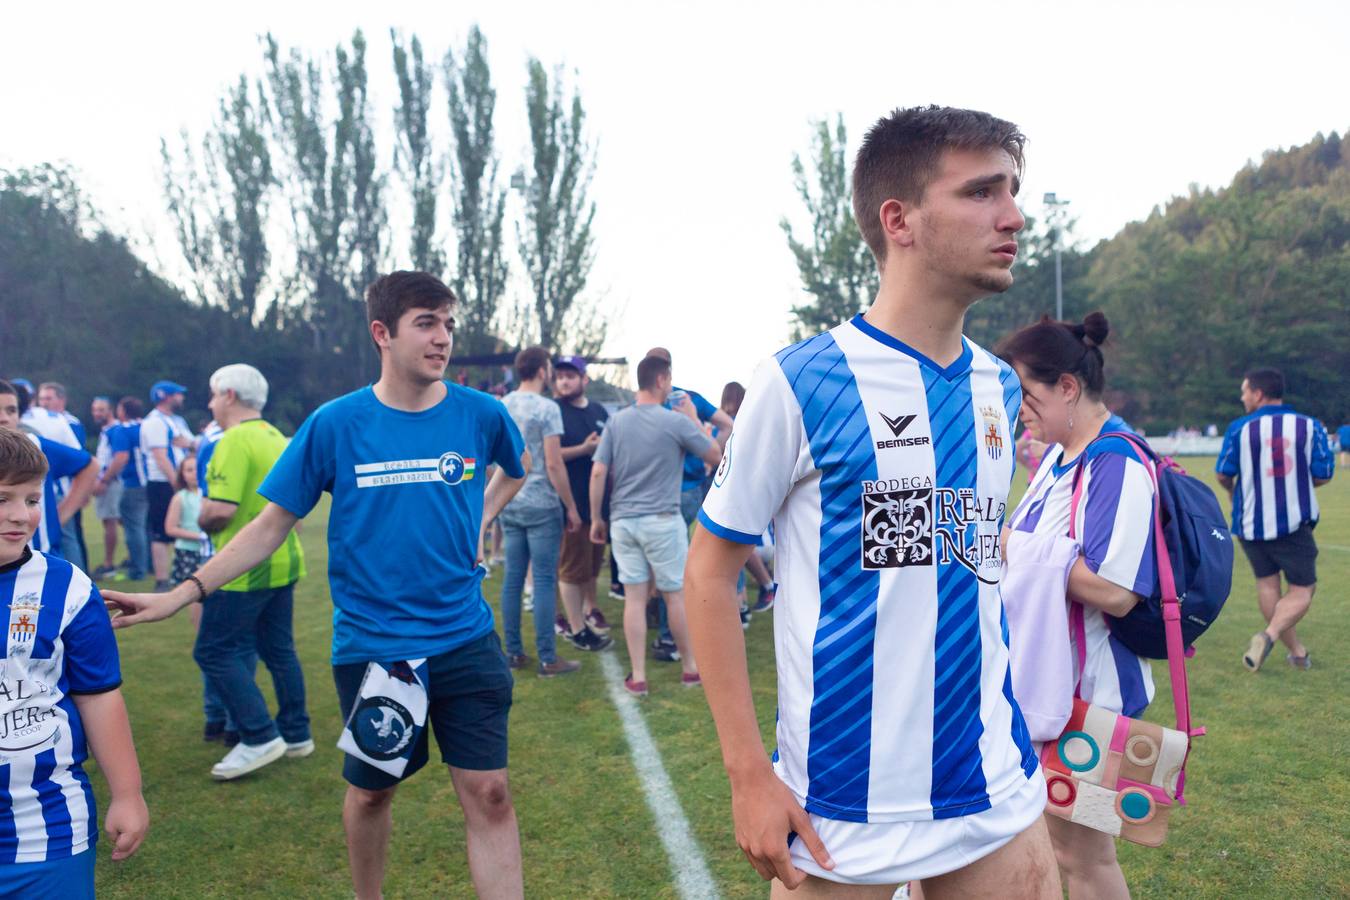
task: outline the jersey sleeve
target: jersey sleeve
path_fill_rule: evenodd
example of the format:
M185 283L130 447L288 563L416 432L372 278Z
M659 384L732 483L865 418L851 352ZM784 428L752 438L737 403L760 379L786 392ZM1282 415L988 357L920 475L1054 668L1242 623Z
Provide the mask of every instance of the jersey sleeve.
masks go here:
M1312 477L1321 480L1333 478L1335 461L1330 446L1329 438L1326 430L1320 421L1313 420L1312 448L1310 471Z
M799 406L777 360L771 358L760 364L752 379L699 517L700 524L714 534L727 540L752 545L758 542L794 485L803 477L802 452L804 433Z
M334 483L336 460L335 427L322 407L309 416L278 459L258 489L258 493L300 518L305 517L318 501L325 490L331 491ZM222 450L218 445L208 466L208 474L216 466ZM212 499L226 499L216 493L215 485L210 485Z
M1216 463L1215 471L1220 474L1232 477L1239 474L1239 459L1238 436L1241 430L1242 420L1238 420L1229 426L1224 435L1221 447Z
M249 454L239 441L231 438L231 434L227 431L216 444L208 460L206 485L211 499L240 505L245 498L250 471Z
M122 682L118 649L108 613L97 587L91 585L89 596L62 633L65 674L70 694L89 694L106 692L119 687Z
M1152 594L1157 581L1154 543L1153 482L1145 466L1135 458L1120 452L1106 451L1088 459L1083 501L1078 513L1077 531L1089 569L1106 580L1146 597Z
M492 462L500 466L510 478L523 478L526 473L521 462L521 457L525 449L524 441L516 424L503 404L494 400L493 413L496 418L496 427L493 432L493 441L490 449Z
M40 448L47 458L51 477L55 479L70 477L76 475L86 467L92 458L87 451L73 448L45 438L39 438Z

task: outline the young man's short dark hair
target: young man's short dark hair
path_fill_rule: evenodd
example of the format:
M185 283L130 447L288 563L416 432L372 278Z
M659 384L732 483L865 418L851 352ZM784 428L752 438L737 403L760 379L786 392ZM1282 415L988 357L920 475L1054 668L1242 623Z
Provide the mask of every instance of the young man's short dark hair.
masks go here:
M533 346L520 351L514 359L514 367L516 375L519 381L533 380L550 363L551 355L547 349L541 346Z
M368 287L366 293L367 316L370 323L380 321L386 326L391 336L396 336L397 324L402 315L412 308L436 310L446 306L454 307L458 301L452 290L436 277L424 272L400 270L381 276Z
M0 394L12 395L16 397L20 417L26 413L31 403L32 399L30 392L21 384L17 384L7 381L0 381Z
M130 395L126 395L121 398L118 403L118 407L126 418L131 419L138 419L143 417L144 413L144 405L138 397Z
M657 385L657 381L663 376L669 376L671 372L671 363L657 356L648 356L639 363L637 369L637 375L639 390L653 390Z
M1011 156L1019 176L1023 168L1023 149L1025 137L1014 124L979 111L933 106L898 109L877 121L864 137L855 159L852 180L854 214L864 239L880 265L886 256L886 243L879 217L881 205L891 198L907 203L921 204L927 186L937 174L942 153L947 150L977 150L1002 149Z
M0 484L13 485L42 480L48 472L48 462L42 451L27 434L0 428ZM12 386L0 381L0 394L9 394L14 393Z
M1262 393L1266 399L1271 400L1283 399L1285 388L1285 380L1281 371L1273 368L1257 368L1246 373L1244 377L1251 389Z

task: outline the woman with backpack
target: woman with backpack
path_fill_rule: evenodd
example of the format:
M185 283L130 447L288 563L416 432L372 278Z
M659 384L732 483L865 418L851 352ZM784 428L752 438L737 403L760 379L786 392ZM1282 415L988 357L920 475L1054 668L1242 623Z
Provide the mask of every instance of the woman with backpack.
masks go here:
M1110 331L1106 316L1095 311L1081 323L1054 322L1047 317L1007 337L997 350L1014 368L1023 384L1022 423L1046 448L1029 488L1009 520L1004 534L1006 578L1018 573L1020 546L1023 566L1045 565L1044 540L1071 547L1056 575L1041 581L1052 589L1016 599L1043 606L1028 618L1013 615L1013 597L1006 597L1010 631L1027 620L1055 630L1068 626L1069 640L1066 646L1062 633L1012 637L1054 649L1055 659L1033 653L1013 659L1014 681L1039 675L1060 682L1070 672L1076 694L1087 702L1127 716L1138 716L1153 698L1154 688L1148 661L1129 650L1112 635L1105 615L1122 616L1154 591L1157 577L1153 541L1153 482L1137 451L1124 438L1098 437L1131 429L1103 403L1104 361L1101 346ZM1046 818L1064 880L1071 898L1128 898L1129 892L1116 857L1115 837L1046 813ZM1065 596L1055 596L1060 590L1069 600L1067 617L1059 612ZM1068 646L1069 663L1057 656ZM1083 486L1075 504L1076 479ZM1019 671L1019 667L1036 667L1043 671Z

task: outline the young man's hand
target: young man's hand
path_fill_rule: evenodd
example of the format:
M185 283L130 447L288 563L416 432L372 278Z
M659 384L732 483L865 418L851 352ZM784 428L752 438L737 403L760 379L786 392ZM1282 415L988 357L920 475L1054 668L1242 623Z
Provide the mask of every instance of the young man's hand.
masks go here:
M828 870L834 868L834 862L811 824L810 817L771 768L766 766L759 772L742 783L732 780L732 807L737 844L759 874L765 880L778 879L791 891L805 880L807 874L792 864L788 843L788 834L794 831L821 867Z
M592 543L604 545L607 540L607 526L605 521L597 518L592 521L590 532L590 539Z
M112 617L112 626L116 629L164 619L174 614L191 600L191 593L196 587L186 582L165 593L152 593L132 594L111 590L101 591L107 609Z
M582 526L582 522L575 504L566 508L566 531L569 533L575 533L581 530Z
M105 820L105 830L114 845L111 858L115 861L126 859L135 853L145 838L149 825L149 813L143 797L139 792L132 796L111 798Z

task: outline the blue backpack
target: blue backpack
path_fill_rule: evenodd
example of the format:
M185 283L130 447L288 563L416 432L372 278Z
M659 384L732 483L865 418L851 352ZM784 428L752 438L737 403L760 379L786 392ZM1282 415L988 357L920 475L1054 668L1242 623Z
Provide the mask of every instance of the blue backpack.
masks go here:
M1179 604L1182 644L1187 648L1216 621L1231 591L1234 550L1228 523L1212 490L1169 458L1160 458L1140 436L1127 432L1107 432L1095 440L1113 437L1124 439L1152 464L1147 466L1156 483L1155 545L1162 536L1162 547L1155 546L1159 571L1158 588L1123 617L1106 616L1113 636L1134 653L1152 659L1168 659L1168 645L1165 621L1165 594L1172 593ZM1085 451L1074 477L1073 508L1074 520L1080 495Z

